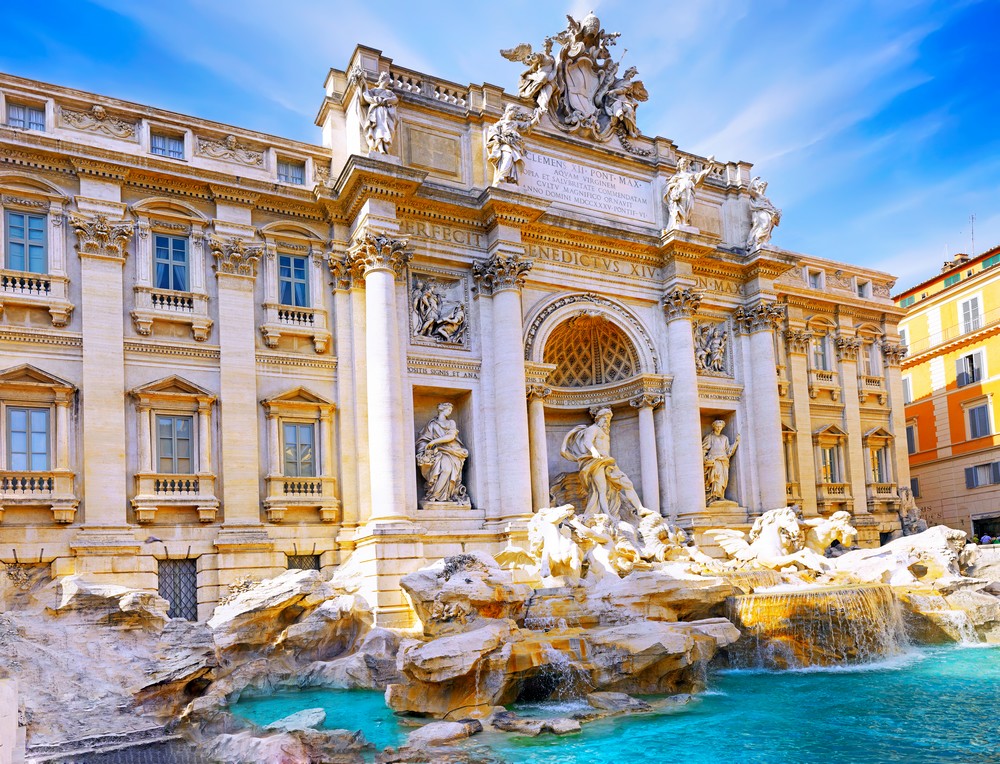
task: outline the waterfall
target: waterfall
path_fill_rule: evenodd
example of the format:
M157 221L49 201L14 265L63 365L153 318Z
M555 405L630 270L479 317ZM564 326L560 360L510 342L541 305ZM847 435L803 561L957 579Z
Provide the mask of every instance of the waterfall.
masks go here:
M869 585L801 588L778 588L727 598L728 616L744 635L726 651L733 666L777 669L868 663L902 652L906 639L902 610L888 585Z

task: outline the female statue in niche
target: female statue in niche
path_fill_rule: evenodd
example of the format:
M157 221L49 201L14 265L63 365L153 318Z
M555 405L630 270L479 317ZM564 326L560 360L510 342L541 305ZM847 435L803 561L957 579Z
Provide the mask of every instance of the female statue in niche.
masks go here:
M702 445L704 457L706 500L708 504L725 500L725 493L729 482L730 460L739 445L740 439L739 434L731 445L728 438L721 433L726 423L722 419L712 422L712 432L704 437Z
M460 440L456 423L449 418L453 411L452 403L445 402L438 405L438 414L426 424L420 433L416 442L416 453L417 463L425 482L425 500L429 502L448 502L471 506L466 488L462 482L462 470L469 453Z

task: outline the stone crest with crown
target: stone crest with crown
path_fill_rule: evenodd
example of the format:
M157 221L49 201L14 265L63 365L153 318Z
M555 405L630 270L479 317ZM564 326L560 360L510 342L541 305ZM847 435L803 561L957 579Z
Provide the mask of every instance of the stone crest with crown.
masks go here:
M537 124L546 114L555 126L569 133L578 133L603 142L617 134L623 142L639 134L635 117L637 105L649 98L642 81L634 79L638 71L632 66L619 75L620 61L613 61L611 51L620 33L608 33L601 26L599 19L591 12L581 22L567 15L568 27L558 34L546 38L541 51L534 51L529 43L522 43L513 48L501 50L501 54L509 60L524 63L528 67L521 75L518 91L520 97L532 100L535 104L532 122ZM556 54L552 52L554 43L561 46Z

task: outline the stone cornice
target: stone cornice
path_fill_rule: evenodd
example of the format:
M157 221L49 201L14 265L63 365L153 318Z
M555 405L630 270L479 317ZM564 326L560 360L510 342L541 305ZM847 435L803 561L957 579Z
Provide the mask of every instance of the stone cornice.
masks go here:
M662 306L668 323L680 319L689 319L698 309L703 298L702 293L693 289L681 287L676 287L666 293L662 301Z
M650 374L643 374L621 382L596 387L576 388L551 387L552 392L545 399L546 408L569 409L576 409L594 406L624 405L636 400L662 398L671 392L673 377L668 375Z
M253 206L260 196L260 192L248 189L214 184L209 184L209 189L213 198L217 200Z
M122 182L127 178L131 169L120 164L78 157L72 157L70 161L77 175L88 175Z
M423 182L428 173L410 168L358 155L351 155L337 179L333 182L331 190L333 197L329 210L331 215L343 222L353 221L362 205L369 199L376 198L397 200L410 197Z
M130 222L110 223L105 215L97 214L90 218L75 215L71 215L71 224L78 239L77 248L81 257L89 256L115 260L123 263L127 255L127 244L133 233L134 225Z
M479 295L491 296L505 290L521 290L526 280L527 274L533 266L533 261L514 255L505 256L498 254L484 260L473 261L472 272L474 280L474 294Z
M519 228L534 222L544 213L548 205L541 205L532 197L506 189L490 186L481 193L477 201L483 224L487 230L497 225L504 225Z

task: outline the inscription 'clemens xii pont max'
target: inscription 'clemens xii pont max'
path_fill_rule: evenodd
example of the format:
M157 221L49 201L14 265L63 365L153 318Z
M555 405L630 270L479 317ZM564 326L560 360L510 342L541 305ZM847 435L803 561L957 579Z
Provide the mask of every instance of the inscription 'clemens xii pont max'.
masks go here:
M654 222L652 183L647 181L531 151L526 158L520 184L526 193L594 211L616 215L650 223Z

